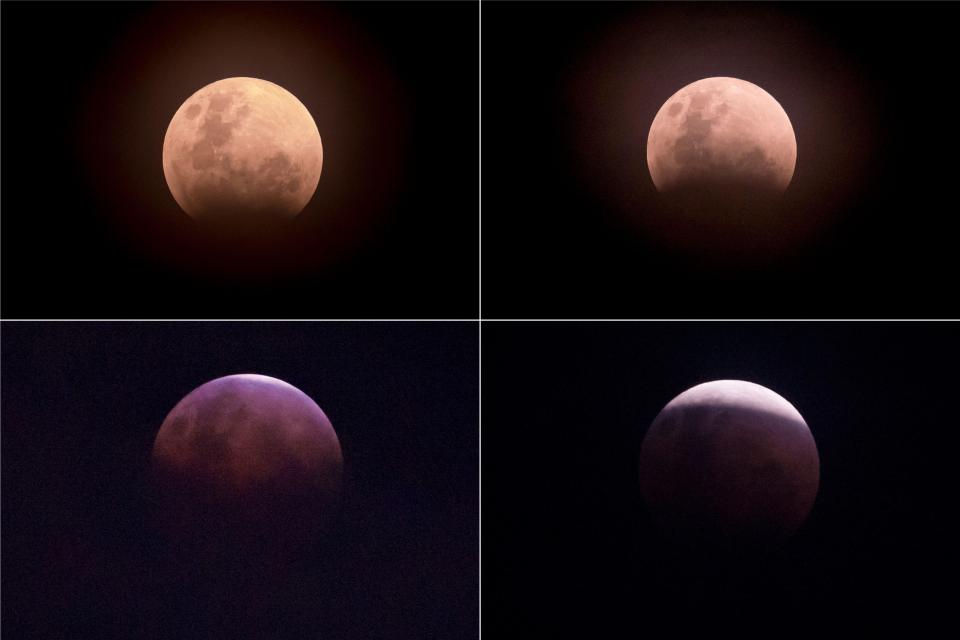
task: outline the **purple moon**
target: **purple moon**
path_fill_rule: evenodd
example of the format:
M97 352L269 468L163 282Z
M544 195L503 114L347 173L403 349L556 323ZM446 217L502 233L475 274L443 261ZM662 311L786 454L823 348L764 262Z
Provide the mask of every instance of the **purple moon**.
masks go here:
M792 535L805 520L813 506L819 483L819 458L815 441L802 416L788 401L764 386L738 380L719 380L695 386L672 399L655 418L643 441L640 454L640 487L655 524L671 539L698 546L736 547L774 544Z
M161 520L177 542L191 545L250 546L283 550L311 540L326 523L337 502L341 484L342 456L339 440L327 416L309 396L283 381L262 375L244 374L214 379L189 392L171 411L162 424L153 446L152 461Z

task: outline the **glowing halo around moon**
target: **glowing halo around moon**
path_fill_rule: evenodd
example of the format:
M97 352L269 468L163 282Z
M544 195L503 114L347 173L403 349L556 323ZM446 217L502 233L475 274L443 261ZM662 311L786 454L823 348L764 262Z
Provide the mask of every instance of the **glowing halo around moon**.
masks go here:
M164 138L162 160L166 182L175 200L186 213L197 220L222 224L246 224L260 227L267 221L289 219L300 213L313 196L319 181L323 162L323 148L318 128L306 107L289 91L269 81L246 77L231 77L204 86L184 101L171 120Z
M763 89L747 81L728 77L710 77L691 83L673 94L658 111L650 127L647 145L647 162L652 180L659 191L670 192L692 188L737 186L783 194L793 178L797 155L796 137L788 116L779 103Z

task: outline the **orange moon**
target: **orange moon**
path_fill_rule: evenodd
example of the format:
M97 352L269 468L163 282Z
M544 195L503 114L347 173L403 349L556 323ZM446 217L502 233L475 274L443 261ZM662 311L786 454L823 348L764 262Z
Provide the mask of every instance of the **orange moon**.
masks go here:
M698 189L707 185L711 188L744 187L783 194L791 182L796 164L797 150L795 134L786 112L770 94L750 82L730 77L711 77L691 83L673 94L658 111L650 128L647 146L647 161L651 177L658 191L667 192L682 190L688 187Z
M259 224L268 219L289 219L300 213L313 196L321 174L323 151L319 131L307 108L289 91L269 81L246 77L233 77L214 82L198 90L183 103L174 115L166 131L162 155L164 175L172 195L183 210L197 220L219 222L244 221Z

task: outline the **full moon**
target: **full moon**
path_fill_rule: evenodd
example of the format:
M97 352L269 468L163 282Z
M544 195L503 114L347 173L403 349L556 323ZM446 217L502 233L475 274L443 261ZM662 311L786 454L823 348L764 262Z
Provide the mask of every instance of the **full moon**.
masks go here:
M655 418L642 443L640 455L640 484L643 497L655 522L671 538L698 546L726 548L772 544L791 536L804 521L813 506L819 483L819 458L814 438L799 412L786 399L761 385L735 380L719 380L694 386L670 401Z
M205 541L217 547L253 545L261 550L291 547L313 538L326 521L336 502L341 484L342 456L338 438L327 416L309 396L283 381L262 375L245 374L223 377L207 382L186 395L167 415L154 442L152 459L162 518L176 539L185 544L201 544Z
M314 194L321 174L323 151L319 131L307 108L290 92L269 81L246 77L232 77L208 84L189 97L175 113L166 131L162 155L164 175L172 195L183 210L198 221L260 225L271 219L289 219L301 212Z
M650 127L647 145L647 161L651 177L658 191L678 196L683 200L695 195L697 204L734 201L737 208L757 197L783 194L791 182L796 164L797 150L796 140L790 120L782 107L770 94L750 82L730 77L711 77L691 83L673 94L660 108Z

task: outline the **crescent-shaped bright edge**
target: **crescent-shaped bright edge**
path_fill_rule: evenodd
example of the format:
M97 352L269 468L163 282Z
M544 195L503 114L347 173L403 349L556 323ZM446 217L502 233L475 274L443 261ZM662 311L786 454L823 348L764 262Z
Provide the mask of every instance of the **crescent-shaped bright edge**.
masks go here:
M276 378L257 374L238 374L214 379L192 390L170 411L156 437L153 452L154 459L170 468L198 470L209 477L219 477L239 489L262 482L279 472L295 467L317 478L317 482L335 487L339 482L342 464L342 453L337 435L323 410L307 395L292 385Z
M679 394L664 407L663 412L699 405L707 405L713 408L728 408L749 409L781 418L788 424L794 425L799 429L809 432L809 428L799 411L787 400L767 387L754 383L740 380L724 379L699 384Z

